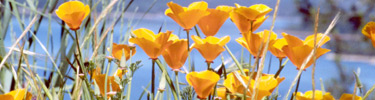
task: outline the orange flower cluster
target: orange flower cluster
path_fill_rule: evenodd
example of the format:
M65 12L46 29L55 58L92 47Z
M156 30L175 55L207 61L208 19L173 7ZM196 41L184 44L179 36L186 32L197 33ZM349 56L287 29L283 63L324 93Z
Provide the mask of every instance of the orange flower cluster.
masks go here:
M249 53L258 58L262 57L263 53L263 49L269 50L275 56L280 59L287 57L299 70L305 62L307 69L314 61L314 59L304 62L315 48L316 51L314 57L318 58L331 50L320 47L331 39L328 36L326 37L321 33L309 36L302 40L286 33L282 33L283 38L277 38L277 34L269 30L264 30L259 32L255 32L268 17L267 14L273 10L269 7L262 4L258 4L247 7L235 4L235 7L227 6L218 6L215 8L208 8L208 4L203 1L191 3L188 7L184 7L172 2L167 3L168 9L165 10L165 15L168 16L184 29L189 30L197 24L206 37L192 36L193 43L191 47L184 44L189 44L189 40L185 39L181 39L176 35L172 34L172 31L160 32L156 34L151 30L144 28L137 29L131 32L134 36L129 39L129 42L137 44L154 62L161 54L165 61L171 69L177 72L183 67L190 52L189 50L194 48L201 54L208 64L212 63L225 50L224 46L230 41L230 36L225 36L221 38L215 37L220 28L229 17L241 33L242 37L236 39L237 42L249 51ZM261 74L256 85L255 78L256 72L249 72L249 70L245 70L245 75L239 74L240 71L231 72L224 81L224 87L217 88L217 95L225 99L228 94L234 98L237 93L249 96L255 95L257 100L261 100L263 97L270 96L275 88L286 78L280 78L270 74ZM209 70L198 72L189 72L186 76L187 83L192 86L200 99L204 99L211 95L217 83L220 79L220 75L213 71ZM78 1L72 1L62 4L56 11L57 16L69 25L71 30L78 30L82 22L90 13L90 7ZM119 60L123 59L128 60L136 53L136 48L125 44L119 44L113 43L112 56ZM120 69L112 76L108 76L107 91L121 92L119 84L115 82L115 76L122 78L126 71ZM99 87L101 95L104 95L105 80L106 75L100 73L100 67L90 73L95 82ZM363 34L367 37L371 38L375 46L375 34L375 23L369 23L363 30ZM321 91L316 91L315 98L319 99L330 100L334 98L328 93L323 94ZM296 95L296 100L309 100L312 94L311 92L302 93L298 92ZM344 94L341 98L350 98L353 96ZM251 91L257 91L255 94ZM266 45L269 45L267 49Z

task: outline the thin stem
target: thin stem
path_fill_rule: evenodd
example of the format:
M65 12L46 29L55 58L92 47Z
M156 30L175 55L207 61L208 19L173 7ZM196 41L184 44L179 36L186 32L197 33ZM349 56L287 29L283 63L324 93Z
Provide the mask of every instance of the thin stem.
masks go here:
M79 58L81 59L82 55L81 56L81 51L79 45L79 40L77 39L79 39L77 30L74 30L76 37L75 39L77 46Z
M207 65L207 69L208 71L211 67L211 62L207 62L206 60Z
M282 65L282 62L283 58L279 58L279 69L274 76L274 78L277 78L281 72L284 67L284 65Z
M228 45L224 45L225 49L226 49L233 60L237 66L240 71L242 75L246 75L244 71L243 70L242 66L238 61L235 56L234 56L230 50L227 46Z
M127 96L126 94L127 99L125 100L130 100L131 87L132 79L132 75L129 79L127 90Z
M190 41L190 37L189 34L190 30L189 29L185 29L187 36L187 48L188 52L191 52L190 51L190 43L189 45ZM194 66L191 66L191 61L190 54L188 53L188 60L189 64L188 62L189 69L190 71L194 71L195 70ZM200 38L198 31L196 30L197 33Z
M178 71L175 71L175 75L176 89L178 90L177 95L178 95L178 99L181 100L181 95L179 91L180 91L179 88L180 90L179 86L178 73Z
M197 26L194 26L194 28L196 32L197 36L201 38L201 37L197 28Z
M151 90L151 100L154 100L154 96L155 90L154 92L155 88L155 65L156 59L152 59L152 73L151 77L152 81Z
M268 69L267 73L269 74L270 72L272 59L272 55L270 55L270 57ZM280 64L281 66L281 62L280 60Z
M189 29L185 29L185 30L187 34L187 50L190 51L190 47L189 49L190 45L189 43L190 39L189 32L190 30Z
M295 94L296 95L297 94L299 86L302 73L298 76L298 79L295 91L290 100L293 100Z

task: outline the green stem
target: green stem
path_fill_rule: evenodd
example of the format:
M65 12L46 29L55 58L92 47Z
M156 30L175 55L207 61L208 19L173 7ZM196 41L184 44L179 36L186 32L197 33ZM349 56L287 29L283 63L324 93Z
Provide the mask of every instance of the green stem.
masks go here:
M127 96L126 94L127 99L125 100L130 100L131 89L132 77L130 77L129 80L127 91Z
M302 73L301 73L298 78L298 79L295 91L290 100L293 100L295 94L296 95L297 94L299 86Z
M179 84L178 75L178 71L175 71L175 76L176 88L178 92L177 91L178 99L179 100L181 100L181 97Z
M189 41L190 41L189 31L191 31L189 29L185 29L185 30L187 34L187 49L189 53L190 49L189 47L190 47Z
M201 37L198 30L196 26L194 26L194 28L196 32L197 36L201 38Z
M82 59L82 55L80 54L82 54L79 46L79 40L77 39L79 39L77 30L74 30L76 37L75 39L77 46L79 58Z
M208 71L211 67L211 62L207 62L206 60L207 65L207 69Z
M152 59L152 73L151 77L152 81L151 90L151 100L154 100L154 96L155 90L154 92L155 88L155 65L156 59Z
M274 74L274 78L277 78L283 69L284 67L284 65L282 65L282 59L284 58L279 58L279 68L275 75Z
M242 67L238 61L235 57L227 46L227 45L224 46L225 48L228 52L235 63L240 71L242 75L246 75L244 72Z

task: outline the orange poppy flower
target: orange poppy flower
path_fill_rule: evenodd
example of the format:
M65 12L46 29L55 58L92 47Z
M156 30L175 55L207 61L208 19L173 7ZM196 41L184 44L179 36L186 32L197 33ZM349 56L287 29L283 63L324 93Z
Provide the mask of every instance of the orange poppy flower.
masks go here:
M282 50L282 47L286 45L287 45L287 43L285 39L277 39L274 41L270 42L269 49L270 52L275 56L280 59L285 58L286 56Z
M285 78L274 78L274 75L268 74L262 74L262 75L259 79L259 83L255 89L257 89L257 100L261 100L263 97L271 95L271 94L273 91ZM234 73L233 71L232 73L231 73L227 75L227 79L224 80L224 85L232 94L239 93L243 93L246 88L245 87L242 82L238 79ZM244 70L247 75L240 75L241 78L246 85L247 85L250 80L250 85L247 95L250 96L252 95L251 92L255 85L255 80L256 72L250 72L254 75L253 76L251 79L248 74L249 73L248 70ZM239 73L239 71L236 72Z
M305 41L303 41L296 37L285 33L282 33L288 44L282 48L283 51L290 60L297 68L299 70L303 63L305 59L307 59L308 56L314 48L313 46L313 42L311 45L311 36L307 37ZM329 49L320 48L320 47L323 43L316 49L316 57L317 59L324 54L330 51ZM310 59L304 69L308 68L313 63L313 59ZM324 39L324 43L328 41L329 39L329 37ZM320 39L316 41L318 41L322 38L317 38Z
M173 38L178 36L171 34L173 32L169 31L165 32L166 33L160 32L159 34L155 34L150 30L143 28L141 28L136 30L135 29L132 33L137 36L134 38L130 38L129 41L130 42L134 43L141 47L145 52L151 59L157 59L157 57L161 55L163 51L173 43L173 41L169 39L172 38Z
M113 43L112 53L112 57L113 55L116 59L121 60L121 58L124 54L126 60L127 60L136 53L136 49L137 48L133 47L123 44L119 44ZM130 54L131 53L133 54Z
M317 100L335 100L333 96L328 92L327 91L324 95L323 92L319 90L315 90L315 94L314 99ZM300 92L297 92L296 99L297 100L312 100L313 92L311 91L306 91L308 92L304 92L306 93L304 94Z
M230 38L229 36L226 36L219 39L219 38L211 36L206 37L208 38L202 39L197 36L192 36L192 40L193 39L195 43L193 44L192 45L193 48L197 49L200 53L206 60L206 62L211 63L212 63L215 58L222 52L226 50L223 47L225 44L229 42Z
M221 98L220 100L227 100L226 95L227 95L226 90L226 88L225 87L221 87L216 89L217 95L217 96Z
M117 69L115 73L114 72L114 76L107 76L107 93L112 91L116 92L120 92L121 90L121 88L120 88L118 83L115 80L115 76L118 76L121 80L123 76L127 71L122 69ZM100 67L98 67L91 72L93 73L90 73L98 86L101 94L103 96L105 96L105 79L106 75L105 74L101 74L101 70Z
M353 98L353 94L349 94L345 93L343 94L342 94L339 100L352 100ZM353 100L362 100L362 97L360 96L355 96L355 99Z
M202 18L200 20L198 23L198 25L203 33L207 36L213 36L217 33L220 28L228 18L229 17L229 13L233 8L234 7L224 6L219 6L215 9L207 9L208 13L209 11L210 13L209 15Z
M259 54L260 55L261 55L265 46L267 42L267 39L271 34L270 38L270 42L274 41L277 37L277 35L273 32L270 33L268 30L264 30L264 31L256 33L257 34L247 33L243 33L242 36L244 36L237 39L235 40L244 47L255 57L258 55L258 52L261 45L263 43L262 49L261 50Z
M273 10L266 5L262 4L256 4L249 7L243 6L238 5L240 4L236 4L235 3L236 7L233 11L233 12L238 13L246 18L251 21L255 21L256 19L264 16L271 11Z
M313 34L314 35L310 35L305 38L304 43L305 44L309 46L314 47L314 41L315 35ZM323 34L322 33L318 33L316 36L317 40L316 38L316 43L317 45L319 41L323 38ZM320 47L326 43L330 40L330 37L328 36L326 36L320 45L317 46Z
M212 71L206 70L207 71L197 72L191 72L186 75L187 82L193 87L195 91L198 96L198 98L203 99L207 98L212 91L216 83L220 80L220 76L216 73Z
M186 30L189 30L196 25L201 18L208 15L209 13L209 12L205 10L207 9L208 5L206 2L202 1L198 2L194 2L187 7L183 7L171 1L172 2L167 3L168 9L166 9L165 14L166 15L173 19L173 20Z
M254 20L251 27L251 21L249 20L245 17L239 13L237 12L231 12L230 14L230 18L231 20L237 27L240 31L242 33L246 33L250 31L251 30L253 32L261 26L262 24L269 16L266 16L260 17Z
M188 51L186 48L187 48L187 40L185 39L175 39L171 45L165 49L165 50L162 54L163 57L166 62L169 66L171 68L174 70L179 70L184 64L187 58L189 52Z
M0 95L0 98L3 100L31 100L32 98L32 94L26 91L28 90L25 89L19 89L11 91L8 93Z
M371 21L369 22L364 26L362 30L362 34L366 36L367 38L371 39L374 49L375 47L375 22Z
M88 5L84 5L82 2L78 1L68 1L59 6L57 10L56 11L57 16L62 20L69 26L71 30L77 30L79 29L82 22L89 14L90 12L90 7Z

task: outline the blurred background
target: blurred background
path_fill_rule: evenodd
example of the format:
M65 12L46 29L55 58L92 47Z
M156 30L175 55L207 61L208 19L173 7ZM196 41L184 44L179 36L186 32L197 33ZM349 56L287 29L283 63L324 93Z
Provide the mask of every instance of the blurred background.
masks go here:
M302 39L314 33L314 22L317 9L320 7L318 32L324 33L330 23L336 14L341 11L340 19L330 35L331 40L322 47L331 49L331 52L320 57L317 62L315 78L318 90L322 89L319 79L324 83L325 90L331 92L336 99L343 93L352 93L354 88L355 82L353 71L359 73L359 77L363 84L365 93L371 86L375 84L375 55L375 50L372 46L371 42L361 33L362 28L366 23L375 19L375 10L374 12L375 1L371 0L281 0L275 23L274 32L278 33L278 38L282 38L281 33L283 32L294 35ZM132 2L128 9L125 13L120 23L115 26L113 31L113 42L128 44L127 40L129 36L125 35L133 29L144 28L150 29L156 32L161 28L162 31L171 30L182 38L186 38L185 32L170 18L163 13L168 8L166 4L171 0L139 0L127 1L120 1L110 14L106 16L100 27L108 26L120 13L117 9ZM61 39L61 30L60 21L53 10L58 8L54 8L49 11L42 12L52 16L52 20L45 18L40 19L40 26L37 30L33 27L35 33L43 43L46 43L48 49L51 54L58 52ZM33 12L20 5L30 6L29 2L22 0L15 1L20 3L18 7L20 11L21 15L26 15L20 18L25 21L25 24L20 24L17 18L12 15L9 25L5 26L6 32L1 35L4 42L5 51L7 51L17 37L22 33L22 29L31 19ZM143 66L134 74L132 90L132 99L137 99L150 79L151 62L141 48L137 47L137 52L132 61L141 60ZM243 55L250 55L244 48L234 40L242 36L234 24L228 19L218 32L217 37L222 37L227 35L232 36L228 46L239 60L241 55L241 50L245 50ZM219 5L223 5L234 6L234 2L244 6L262 3L274 9L277 0L232 0L228 1L220 0L205 0L208 4L209 8L214 8ZM289 61L284 69L279 76L287 78L280 85L278 90L281 97L286 93L293 79L298 74L295 66ZM28 56L36 61L33 65L43 67L48 65L48 69L52 69L51 64L45 64L48 60L38 44L34 43L29 43L29 50L35 52L35 56ZM311 67L303 72L299 91L304 92L312 89L311 80ZM267 53L265 66L272 66L270 68L266 67L264 73L275 74L278 68L278 59ZM198 72L206 69L203 57L194 49L192 53L193 64ZM94 5L99 5L96 9L92 9L91 15L94 19L108 3L104 1L97 2L94 0ZM268 14L270 16L256 32L270 29L272 23L273 11ZM50 2L42 0L32 2L39 9L35 9L41 12L45 4ZM227 67L235 65L226 51L221 56L225 59ZM172 0L172 1L185 7L197 0ZM108 56L106 49L109 45L107 40L106 45L100 48L99 55ZM0 8L1 14L6 10L4 0L1 0ZM213 63L214 68L222 63L219 56ZM43 74L47 77L45 69L36 69L34 70L39 74ZM185 75L180 75L180 81L185 82ZM30 42L31 34L23 41ZM57 5L63 4L64 0L59 0ZM243 61L248 61L249 58L244 57ZM196 35L195 31L192 31L191 35ZM6 18L1 18L4 23ZM85 55L91 55L90 51ZM54 7L51 4L47 7ZM67 45L72 45L72 41ZM104 29L96 29L99 31Z

